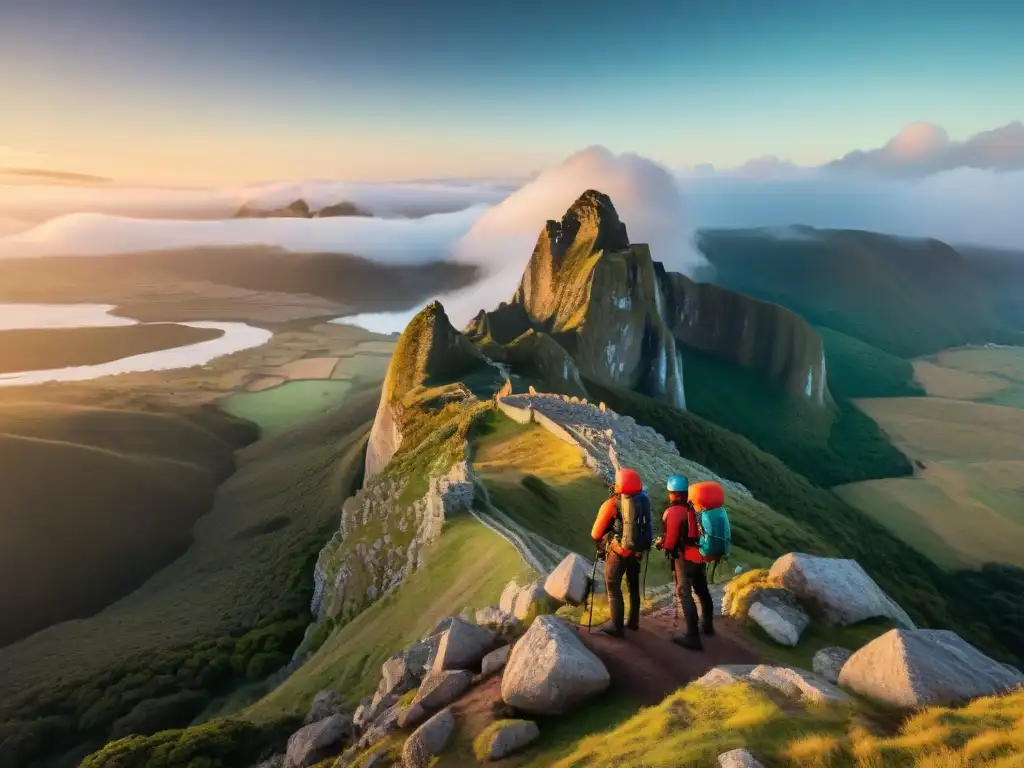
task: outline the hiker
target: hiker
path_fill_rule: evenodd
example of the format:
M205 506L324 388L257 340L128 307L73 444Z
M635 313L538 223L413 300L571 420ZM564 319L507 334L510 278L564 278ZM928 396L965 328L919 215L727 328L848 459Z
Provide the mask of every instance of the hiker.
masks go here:
M650 549L653 537L650 502L638 473L628 468L620 468L616 473L613 494L599 509L591 534L597 545L598 557L605 556L605 581L611 613L612 626L603 628L601 632L614 637L624 637L624 625L635 632L639 629L641 564L644 556ZM622 591L622 578L627 578L630 602L629 621L624 623L625 606Z
M672 475L667 481L669 504L663 515L664 534L655 541L654 546L667 554L672 567L677 603L681 604L686 626L685 636L672 640L686 649L700 650L704 647L698 630L698 616L694 592L701 603L701 628L705 636L714 636L713 620L714 608L708 585L706 561L698 546L701 533L698 525L697 512L691 504L688 497L690 489L688 479L681 475Z

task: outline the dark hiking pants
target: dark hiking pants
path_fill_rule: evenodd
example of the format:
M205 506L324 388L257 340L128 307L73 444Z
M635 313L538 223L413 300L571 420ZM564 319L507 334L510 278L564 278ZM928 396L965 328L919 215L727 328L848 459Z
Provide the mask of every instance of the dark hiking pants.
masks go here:
M697 636L699 631L697 604L694 599L694 592L700 602L700 615L706 628L713 626L714 605L708 586L706 564L687 561L680 557L674 560L674 575L678 601L682 603L682 610L686 625L686 636Z
M628 626L635 629L639 626L640 602L640 591L641 557L622 557L609 549L605 563L605 581L614 629L620 630L624 629L624 617L625 609L622 588L623 575L627 578L630 602L629 621Z

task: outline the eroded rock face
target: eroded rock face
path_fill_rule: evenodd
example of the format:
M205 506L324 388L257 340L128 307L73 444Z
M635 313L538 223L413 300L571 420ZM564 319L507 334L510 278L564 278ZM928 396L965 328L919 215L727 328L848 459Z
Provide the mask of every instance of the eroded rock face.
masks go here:
M778 580L801 600L816 605L830 622L840 625L849 625L872 618L890 618L904 628L913 629L914 624L902 608L887 596L855 560L819 557L800 553L789 553L777 559L770 569L770 576Z
M587 597L592 564L576 553L569 553L544 582L544 589L551 598L560 602L576 606L581 605Z
M407 739L402 752L402 763L405 768L426 768L429 764L431 758L441 752L447 744L451 737L455 726L455 715L447 709L435 715L424 723Z
M336 754L340 753L346 741L352 737L352 719L344 714L337 714L302 728L289 737L285 761L285 768L306 768Z
M829 647L818 650L814 655L812 661L812 668L814 672L827 681L834 684L838 683L842 668L852 655L851 651L841 647Z
M587 699L606 690L610 684L609 673L602 663L582 642L563 620L555 616L539 616L516 645L511 654L502 679L502 699L506 704L524 712L543 715L561 714L570 711Z
M917 708L932 705L958 705L975 698L1005 692L1024 685L1024 676L1012 668L990 658L959 637L956 633L946 630L910 630L894 629L882 635L855 652L843 666L839 678L840 684L876 701L898 707Z

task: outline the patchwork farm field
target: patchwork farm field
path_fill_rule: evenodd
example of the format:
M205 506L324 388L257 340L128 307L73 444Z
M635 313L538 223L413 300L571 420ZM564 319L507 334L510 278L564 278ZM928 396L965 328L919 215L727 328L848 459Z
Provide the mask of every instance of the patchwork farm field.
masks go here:
M274 434L340 405L344 402L352 388L351 381L323 380L307 380L286 382L262 391L240 392L229 396L219 403L221 408L232 415L257 423L265 436Z
M930 396L919 398L889 398L858 401L858 406L875 420L899 448L915 462L915 477L876 480L838 487L834 490L846 501L869 514L945 568L971 567L994 561L1024 566L1024 409L1012 405L1024 406L1024 351L1016 349L961 349L941 353L928 360L915 361L915 374Z

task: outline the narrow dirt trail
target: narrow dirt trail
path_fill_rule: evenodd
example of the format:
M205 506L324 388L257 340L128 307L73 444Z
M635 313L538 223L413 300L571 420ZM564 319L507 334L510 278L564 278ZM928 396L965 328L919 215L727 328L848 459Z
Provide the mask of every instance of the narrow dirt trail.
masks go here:
M625 638L613 638L599 632L597 626L590 635L582 626L578 634L587 647L600 658L609 671L614 688L630 694L645 704L656 704L671 693L698 678L715 666L726 664L756 664L763 661L745 638L735 621L727 617L715 617L716 636L703 638L704 651L687 650L670 641L682 631L681 623L677 624L672 606L642 616L638 633L627 630Z

